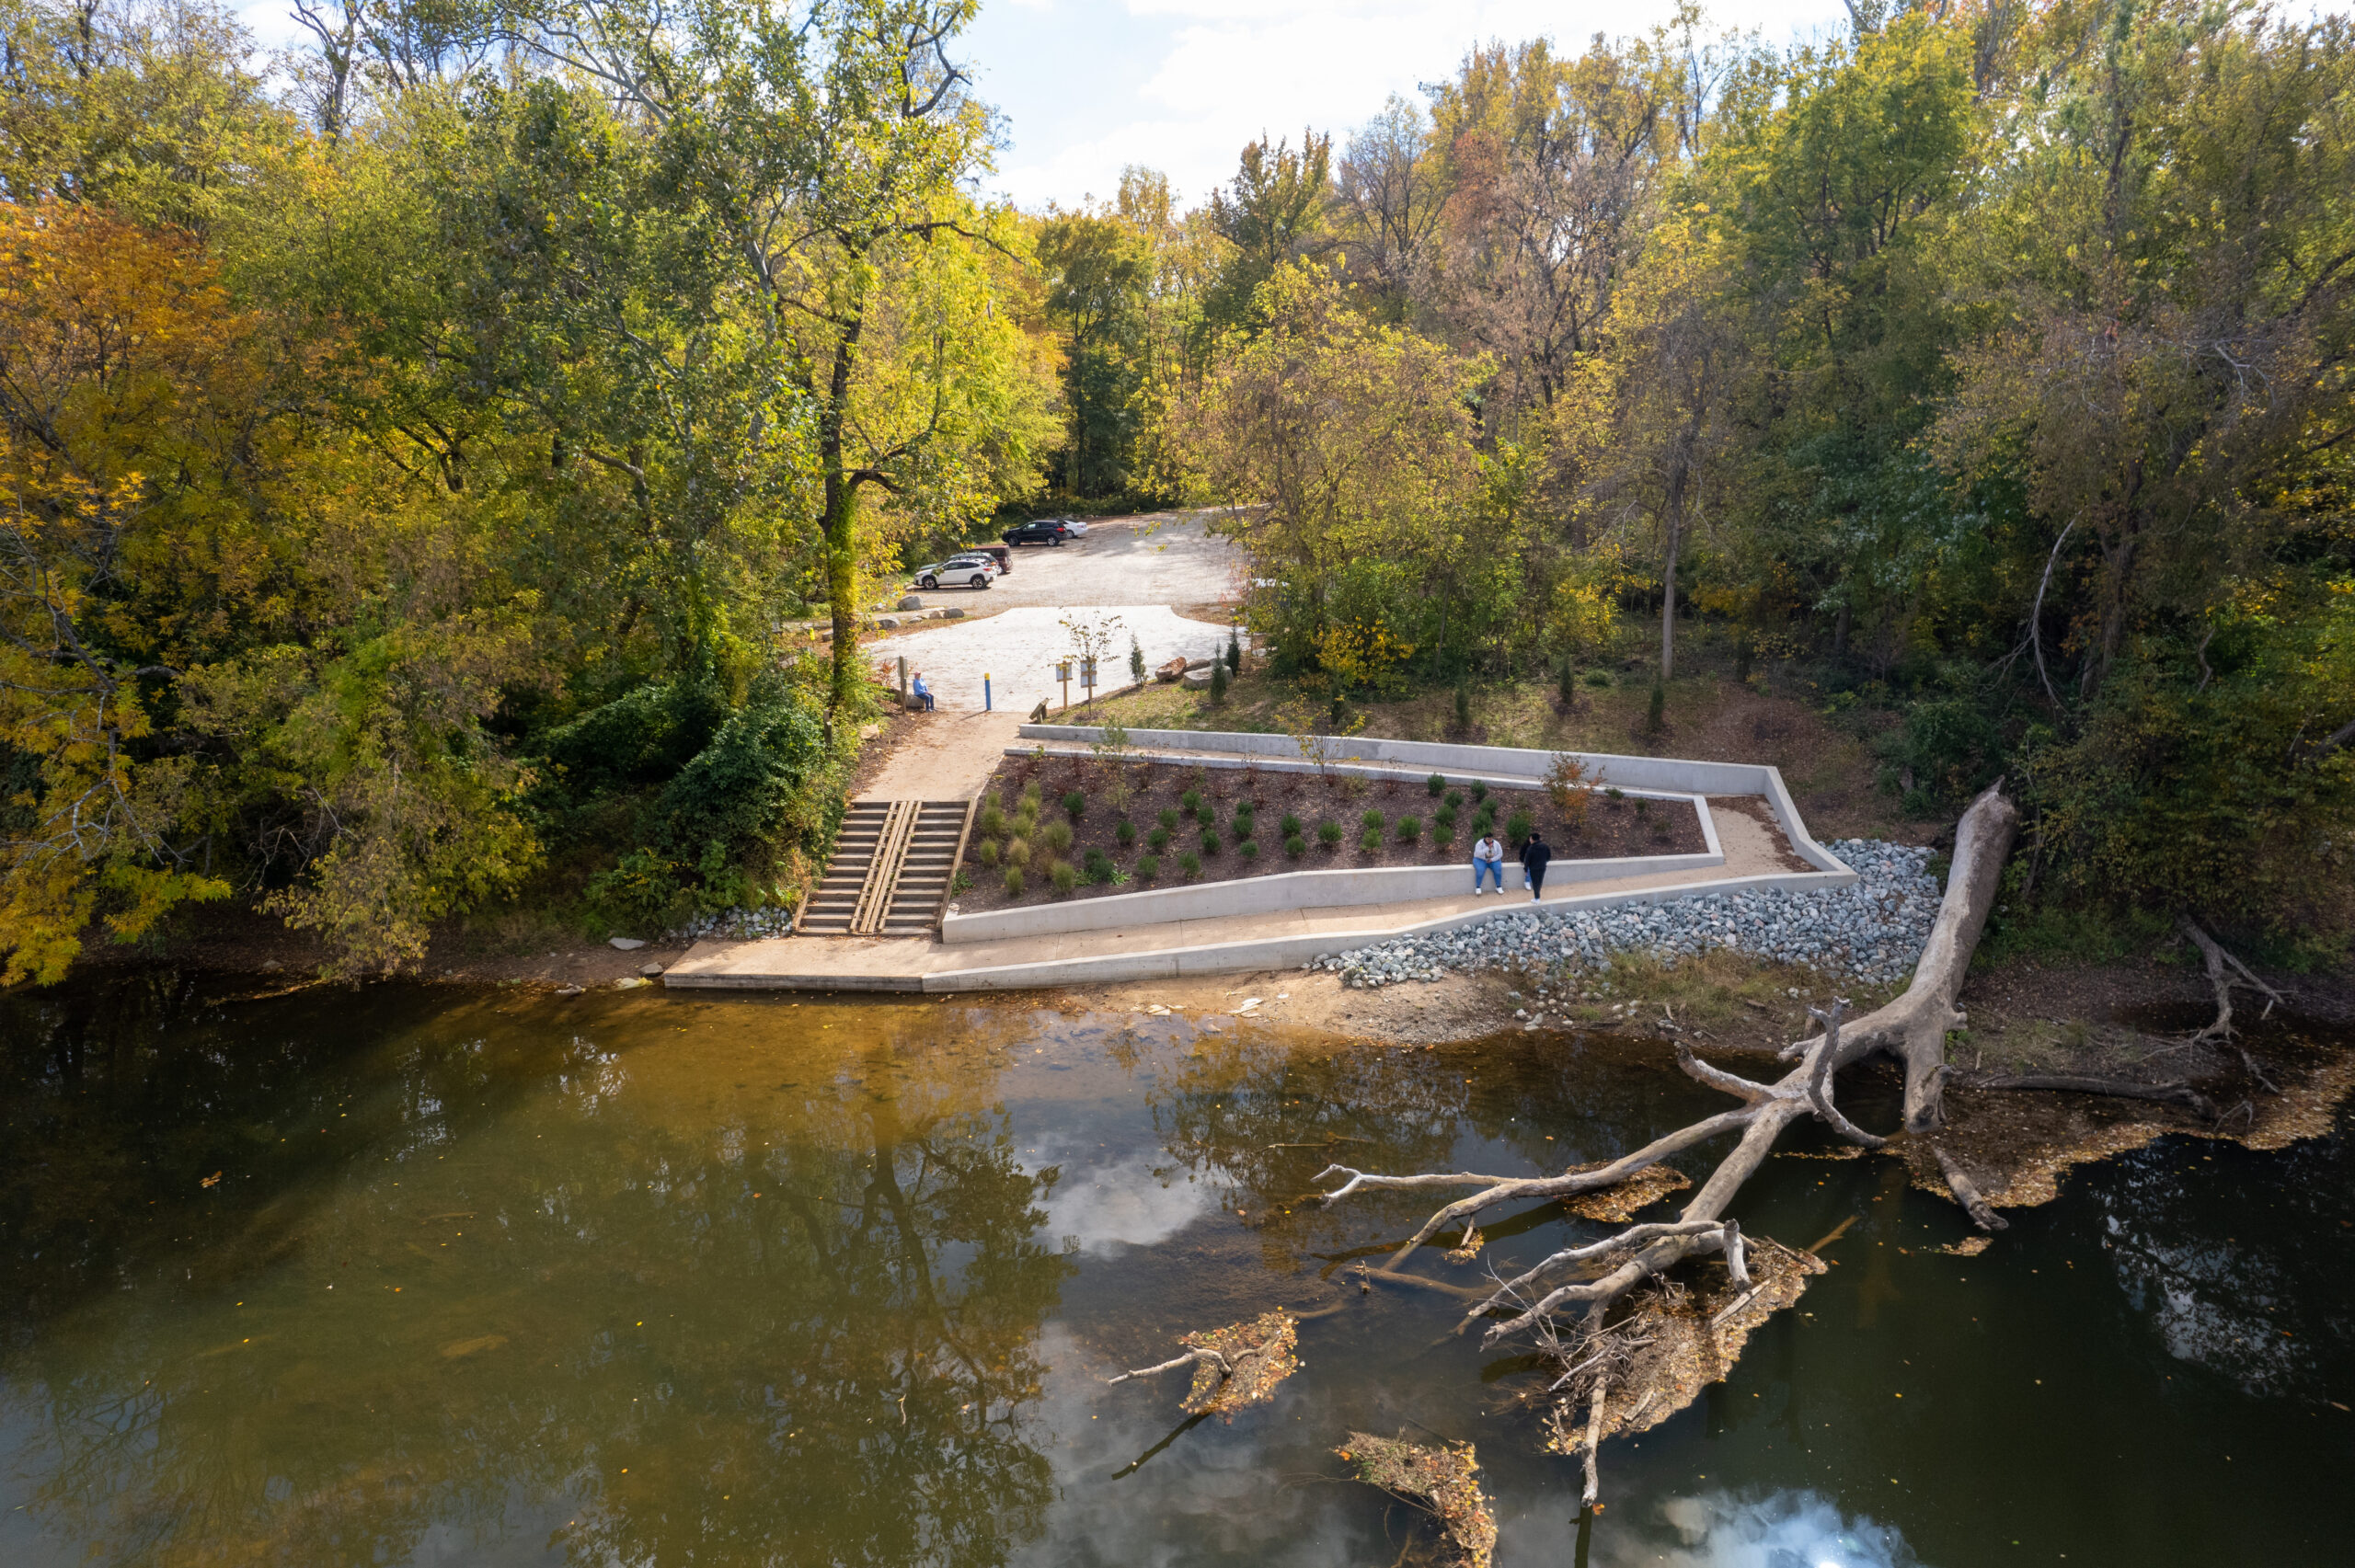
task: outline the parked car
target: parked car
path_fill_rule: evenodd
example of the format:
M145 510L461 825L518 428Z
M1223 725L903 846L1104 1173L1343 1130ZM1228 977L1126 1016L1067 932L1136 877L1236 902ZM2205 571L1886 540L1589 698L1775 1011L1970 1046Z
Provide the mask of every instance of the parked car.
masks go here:
M919 568L914 575L917 586L927 590L947 586L962 586L973 589L987 589L997 575L996 564L985 555L967 554L956 556L938 564Z
M1012 552L1009 546L1003 544L988 544L970 547L962 553L987 555L995 565L1000 576L1009 575L1013 570Z
M1071 533L1077 537L1085 538L1089 531L1087 522L1084 520L1074 517L1069 517L1059 520Z
M1067 539L1077 536L1061 519L1040 519L1023 523L1001 534L1002 541L1009 546L1026 544L1043 544L1058 547Z

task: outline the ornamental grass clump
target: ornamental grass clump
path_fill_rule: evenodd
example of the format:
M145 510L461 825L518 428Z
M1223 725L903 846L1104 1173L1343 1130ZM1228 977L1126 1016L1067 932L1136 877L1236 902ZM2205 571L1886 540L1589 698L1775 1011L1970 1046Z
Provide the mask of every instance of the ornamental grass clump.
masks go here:
M1069 862L1058 860L1051 866L1049 874L1052 886L1059 894L1070 894L1079 883L1079 873Z
M1003 885L1007 895L1013 898L1020 898L1025 890L1025 877L1023 870L1019 865L1010 865L1005 868L1003 879Z
M1005 859L1011 867L1017 869L1025 868L1030 864L1033 854L1031 843L1028 839L1018 837L1009 841L1005 852Z
M978 847L977 855L982 864L986 868L994 869L1000 864L1001 850L998 841L994 839L984 839Z
M1074 840L1073 829L1067 822L1054 822L1047 825L1041 834L1050 850L1060 855L1070 849Z

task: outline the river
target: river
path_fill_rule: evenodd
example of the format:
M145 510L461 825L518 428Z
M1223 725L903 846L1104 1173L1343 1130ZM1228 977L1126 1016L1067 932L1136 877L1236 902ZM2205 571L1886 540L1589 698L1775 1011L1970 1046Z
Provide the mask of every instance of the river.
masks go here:
M2355 1166L2347 1130L2273 1154L2176 1139L2076 1174L1975 1258L1931 1252L1968 1233L1953 1206L1906 1189L1895 1161L1775 1158L1737 1204L1745 1230L1803 1246L1855 1218L1807 1296L1760 1331L1729 1377L1662 1428L1604 1448L1605 1512L1581 1529L1574 1465L1544 1453L1529 1365L1449 1334L1446 1298L1359 1288L1339 1267L1428 1211L1398 1196L1327 1208L1299 1201L1329 1157L1369 1168L1531 1171L1615 1152L1721 1106L1649 1043L1541 1032L1426 1049L1348 1042L1270 1024L1049 1008L1037 998L867 1000L599 993L575 999L393 984L254 998L254 981L156 970L0 999L0 1563L69 1564L1380 1564L1431 1560L1413 1511L1351 1480L1332 1451L1349 1431L1475 1441L1500 1529L1500 1565L2336 1564L2349 1553L2329 1501L2355 1471ZM1281 1307L1340 1309L1302 1323L1299 1373L1234 1421L1181 1422L1179 1378L1107 1387L1111 1371L1174 1355L1174 1336ZM1553 1208L1490 1228L1489 1258L1529 1260L1591 1226ZM1886 1091L1864 1083L1847 1100L1867 1126L1894 1120ZM1830 1150L1804 1127L1786 1141L1794 1156Z

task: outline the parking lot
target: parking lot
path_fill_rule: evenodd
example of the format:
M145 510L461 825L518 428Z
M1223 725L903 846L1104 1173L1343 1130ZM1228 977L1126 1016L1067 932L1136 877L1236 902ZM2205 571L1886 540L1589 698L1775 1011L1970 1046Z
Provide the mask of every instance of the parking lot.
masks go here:
M927 604L953 604L977 610L1005 605L1100 608L1212 603L1236 596L1241 555L1228 542L1206 534L1201 513L1176 512L1090 521L1088 536L1056 546L1028 544L1012 548L1013 571L986 589L944 589L921 593Z

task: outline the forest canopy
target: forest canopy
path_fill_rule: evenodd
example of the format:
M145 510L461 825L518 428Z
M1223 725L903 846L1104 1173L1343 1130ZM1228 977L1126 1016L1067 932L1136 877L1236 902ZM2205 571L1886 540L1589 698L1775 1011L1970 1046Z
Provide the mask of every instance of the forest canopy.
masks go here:
M2355 268L2349 34L2344 18L2168 0L1856 6L1846 35L1785 49L1714 29L1696 8L1640 37L1486 43L1355 129L1263 137L1191 208L1142 167L1108 198L1027 213L986 196L997 143L960 44L972 0L302 5L305 46L272 56L203 0L0 0L0 740L8 772L0 918L9 980L57 978L92 933L135 941L185 905L258 908L321 935L344 976L413 966L437 921L522 900L615 925L783 901L827 847L871 696L856 627L891 572L1025 509L1212 503L1253 565L1247 615L1278 679L1338 697L1620 664L1666 686L1696 633L1887 706L1889 785L1925 815L2006 775L2028 813L2011 898L2177 909L2341 941L2355 922L2355 528L2349 512Z

